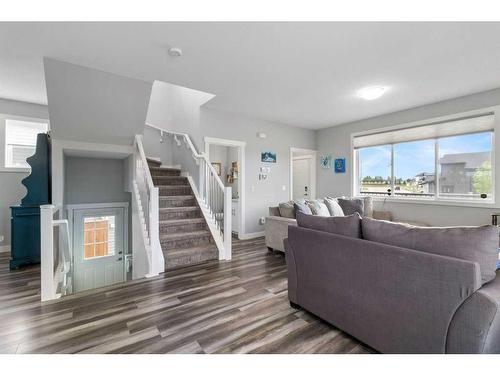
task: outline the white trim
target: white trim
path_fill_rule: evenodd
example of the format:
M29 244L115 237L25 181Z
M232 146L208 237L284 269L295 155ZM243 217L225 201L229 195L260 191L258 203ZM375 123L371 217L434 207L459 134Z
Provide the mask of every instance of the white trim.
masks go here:
M357 178L358 176L359 163L358 152L354 148L354 138L362 135L373 134L374 131L379 132L387 132L407 128L421 126L430 122L447 121L451 121L456 118L477 115L487 112L493 112L494 120L494 130L492 133L492 152L491 156L492 170L492 180L494 184L494 188L492 200L458 200L439 197L437 193L433 198L426 199L417 197L413 198L404 198L392 196L382 197L374 197L374 200L387 202L424 204L448 206L487 208L500 208L497 204L497 198L500 193L500 174L496 174L496 155L500 150L500 138L495 135L495 131L499 131L500 125L500 106L493 106L484 108L426 119L417 121L404 123L387 127L375 128L363 131L351 133L350 138L350 151L352 163L351 169L352 173L350 180L350 191L352 196L359 196L359 190ZM438 174L437 163L438 156L436 152L435 161L435 173Z
M29 173L31 172L31 168L16 168L4 167L0 167L0 173Z
M293 161L303 159L307 157L308 158L312 159L312 163L310 181L310 199L316 199L317 188L316 184L317 178L317 150L301 148L291 147L290 148L289 176L289 199L293 201ZM293 156L294 152L307 152L310 153L306 155L302 155L295 157Z
M204 152L208 161L210 161L209 154L209 148L210 144L231 147L238 147L238 160L240 169L238 172L238 185L239 207L240 216L239 219L239 233L245 233L246 221L245 215L246 211L246 202L245 195L246 197L245 186L245 166L246 142L234 140L218 138L208 137L204 137Z
M4 246L0 246L0 253L6 253L11 251L11 246L9 245L2 245Z
M66 209L69 211L82 209L86 209L111 208L116 208L120 207L127 208L129 207L129 202L110 202L108 203L96 203L74 204L70 204L66 205Z
M243 233L239 233L238 238L241 240L256 239L254 238L264 237L265 235L265 231L260 231L262 232Z

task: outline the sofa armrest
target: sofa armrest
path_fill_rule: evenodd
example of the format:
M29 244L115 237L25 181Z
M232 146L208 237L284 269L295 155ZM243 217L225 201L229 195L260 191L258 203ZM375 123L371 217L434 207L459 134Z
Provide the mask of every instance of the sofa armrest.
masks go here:
M266 218L265 227L265 241L267 247L276 250L284 251L284 246L283 241L288 235L288 228L290 225L295 226L297 225L296 219L287 218L274 216L270 216Z
M373 209L373 214L372 218L375 219L388 221L392 221L393 217L392 218L392 214L390 211L374 210Z
M481 286L479 263L404 248L297 227L289 227L286 252L289 282L290 296L297 304L383 353L444 353L446 349L447 334L450 322L459 306Z
M500 272L497 270L497 277L478 290L460 306L454 316L449 329L447 344L447 353L491 353L500 354Z

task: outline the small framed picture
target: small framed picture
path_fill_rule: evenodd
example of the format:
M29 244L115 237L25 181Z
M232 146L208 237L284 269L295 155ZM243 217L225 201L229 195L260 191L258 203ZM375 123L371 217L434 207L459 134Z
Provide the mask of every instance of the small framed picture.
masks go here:
M335 173L345 173L346 171L346 159L344 158L338 158L334 160L334 169Z
M332 156L330 155L321 155L320 158L320 164L323 169L329 169L331 166L331 162Z
M261 162L270 163L276 163L277 159L276 153L271 151L265 151L261 152Z
M218 175L219 176L221 176L221 163L219 162L213 162L211 163Z

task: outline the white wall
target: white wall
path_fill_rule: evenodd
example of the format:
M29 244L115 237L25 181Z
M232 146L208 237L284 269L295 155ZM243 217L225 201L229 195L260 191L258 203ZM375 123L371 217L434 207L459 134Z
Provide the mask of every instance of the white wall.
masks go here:
M0 99L0 185L1 189L0 204L0 236L4 236L4 241L0 241L0 248L6 246L10 246L11 240L10 215L10 206L19 204L21 199L25 196L26 192L25 186L21 184L21 180L29 175L27 172L7 172L3 170L4 166L5 152L5 118L12 116L16 116L41 119L48 119L49 117L47 106L10 100Z
M419 121L499 105L500 101L500 89L489 91L445 101L346 124L336 126L318 131L316 135L318 150L318 155L332 154L333 158L340 157L346 157L346 174L336 174L331 170L318 169L317 177L318 187L318 196L333 195L350 195L352 177L351 138L352 133ZM491 222L490 214L499 210L494 208L482 208L395 202L377 202L374 207L392 211L395 218L422 222L432 225L483 225ZM500 185L497 178L497 206L500 206ZM496 150L497 160L500 150L497 135ZM500 176L499 169L500 164L496 161L496 176ZM497 134L499 122L497 117Z
M54 139L68 140L81 142L104 143L122 145L132 145L134 135L142 133L146 117L152 84L146 82L67 63L45 58L44 65L52 133Z

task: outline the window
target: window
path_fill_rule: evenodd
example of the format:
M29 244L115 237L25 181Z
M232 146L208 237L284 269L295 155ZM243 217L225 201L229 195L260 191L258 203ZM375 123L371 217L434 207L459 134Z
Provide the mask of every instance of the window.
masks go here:
M48 124L41 122L33 122L20 120L6 119L5 124L6 135L5 140L5 168L28 168L30 167L26 160L26 159L34 154L36 149L36 142L37 134L48 132Z
M115 255L115 216L104 216L102 217L84 217L84 259L87 260L99 257Z
M354 136L354 145L357 162L357 188L360 195L391 196L397 198L414 198L431 200L486 201L493 202L494 184L492 169L493 159L493 133L494 121L492 113L467 118L386 132L358 136Z

